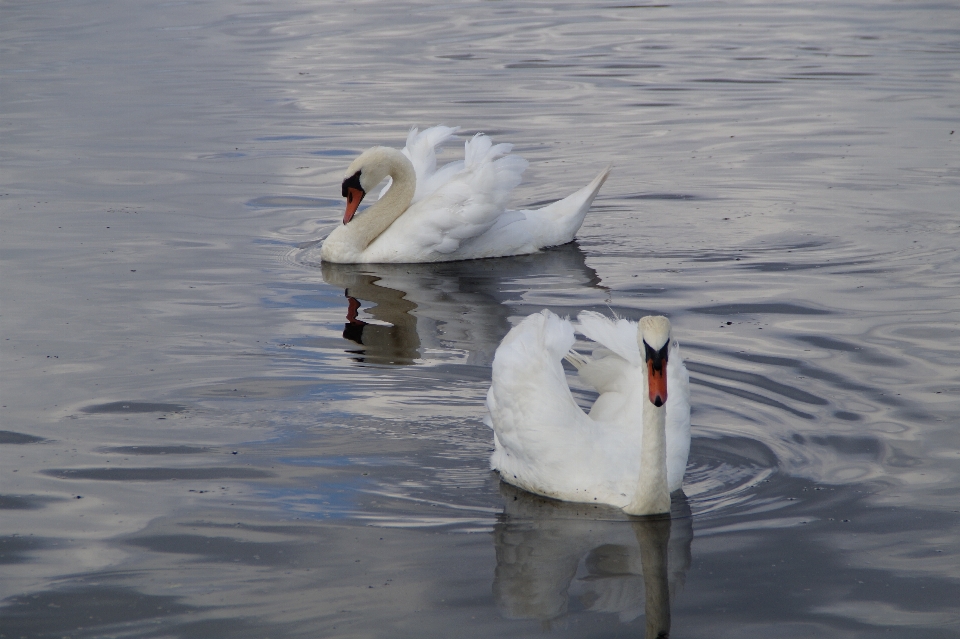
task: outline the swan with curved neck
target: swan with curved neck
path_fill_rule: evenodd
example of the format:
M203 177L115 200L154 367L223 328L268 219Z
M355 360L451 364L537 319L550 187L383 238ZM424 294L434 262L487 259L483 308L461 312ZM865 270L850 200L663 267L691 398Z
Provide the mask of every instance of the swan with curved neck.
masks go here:
M407 210L413 199L416 188L416 175L412 163L401 152L391 148L378 146L365 151L349 167L342 185L342 194L347 199L342 228L352 247L361 253L378 237L392 225L395 220ZM366 194L387 177L392 178L392 185L383 197L365 210L364 214L354 219L360 203Z
M464 160L436 169L436 146L454 134L455 128L435 127L420 133L414 128L403 151L379 146L367 150L351 163L342 182L342 194L347 200L343 223L325 239L320 250L320 260L338 263L368 263L387 262L404 263L449 261L525 254L572 241L610 169L605 170L589 185L562 200L541 209L524 211L509 211L504 205L527 165L526 161L509 153L512 147L508 144L493 145L487 136L479 134L466 142ZM391 182L381 198L363 211L359 211L360 202L387 177Z
M633 515L661 514L670 512L670 493L681 488L690 442L689 377L666 317L646 316L637 324L623 320L611 320L589 312L580 313L580 331L603 346L591 359L572 351L574 326L546 310L528 317L510 331L496 352L487 404L496 442L491 464L504 481L534 493L564 501L606 503ZM574 401L561 365L564 357L578 368L581 380L600 393L588 415Z

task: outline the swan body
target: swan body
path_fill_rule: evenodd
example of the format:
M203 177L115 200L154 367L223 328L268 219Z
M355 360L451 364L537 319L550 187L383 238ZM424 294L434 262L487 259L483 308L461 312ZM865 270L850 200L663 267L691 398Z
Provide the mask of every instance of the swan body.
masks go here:
M487 400L489 422L495 433L491 466L504 481L534 493L564 501L605 503L635 515L667 513L670 509L670 493L681 488L690 445L689 377L676 342L671 338L669 321L662 317L644 317L639 324L622 319L612 320L592 312L583 312L578 316L580 332L600 345L589 359L571 350L575 341L573 324L546 310L528 317L510 331L496 350ZM565 358L575 365L582 381L600 393L589 414L580 409L570 391L561 362ZM667 374L658 378L656 358L661 357Z
M569 196L540 209L516 211L506 210L506 201L528 164L523 158L510 154L512 144L492 144L489 137L479 133L465 143L465 159L436 168L436 147L457 132L455 127L434 127L421 132L412 128L403 151L376 146L362 153L348 168L341 188L348 205L342 223L323 242L320 252L321 261L340 263L407 263L452 261L526 254L572 241L609 171L609 166L588 185ZM386 178L390 180L380 199L362 212L356 213L360 200Z

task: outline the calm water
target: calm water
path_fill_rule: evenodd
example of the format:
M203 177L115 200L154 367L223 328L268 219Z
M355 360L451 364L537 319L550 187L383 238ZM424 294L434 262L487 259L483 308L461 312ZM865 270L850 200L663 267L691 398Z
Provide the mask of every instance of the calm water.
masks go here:
M670 629L672 637L960 637L960 133L960 16L954 3L892 2L523 3L141 2L7 2L2 5L2 391L0 561L1 637L638 637ZM514 322L545 307L564 315L589 308L635 318L652 311L669 314L688 358L694 390L693 443L684 492L670 521L631 520L616 512L543 501L500 485L486 466L493 435L481 421L493 350ZM377 143L402 147L408 127L441 123L487 132L532 162L513 200L517 208L565 196L612 162L615 168L574 244L528 257L431 266L333 267L316 264L308 248L340 222L342 171L355 154ZM441 160L463 152L453 143Z

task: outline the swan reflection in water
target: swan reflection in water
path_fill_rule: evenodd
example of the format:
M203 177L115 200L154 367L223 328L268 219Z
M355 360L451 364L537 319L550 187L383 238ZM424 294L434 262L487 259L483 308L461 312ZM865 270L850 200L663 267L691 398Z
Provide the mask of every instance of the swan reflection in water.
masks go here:
M524 300L533 292L560 289L571 302L571 310L602 302L607 294L596 272L585 263L585 256L575 242L535 254L515 257L430 264L382 264L348 265L321 263L321 273L326 283L346 289L347 309L343 337L362 347L351 351L363 361L385 364L409 365L431 353L449 357L451 349L465 353L467 365L489 366L499 342L511 327L509 316L523 313ZM366 321L359 316L364 302L373 303L362 311L374 321ZM529 310L539 310L547 304L541 304ZM578 288L584 295L577 298Z
M568 611L570 599L575 598L582 608L594 612L617 613L621 622L629 622L645 614L646 638L668 637L670 628L670 603L682 589L691 561L692 521L686 497L674 498L671 517L625 517L618 509L555 501L539 497L501 482L500 489L506 500L504 511L494 531L497 562L493 591L500 613L509 618L537 619L547 623L563 617Z

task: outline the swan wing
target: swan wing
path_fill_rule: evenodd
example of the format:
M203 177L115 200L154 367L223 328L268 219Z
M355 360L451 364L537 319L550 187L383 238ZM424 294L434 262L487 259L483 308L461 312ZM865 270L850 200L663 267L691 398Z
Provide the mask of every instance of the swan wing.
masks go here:
M623 381L629 374L629 370L633 368L627 361L602 347L598 347L594 352L592 357L587 357L571 351L566 357L577 369L579 377L584 383L600 393L622 390Z
M667 370L668 396L666 407L666 441L668 488L672 492L681 488L689 454L691 437L690 428L690 399L689 374L683 360L678 343L674 340L671 345Z
M492 367L492 380L487 399L490 422L495 432L495 449L491 459L491 467L499 472L505 481L535 493L569 501L598 501L619 506L628 491L623 480L636 482L636 475L624 470L635 465L636 443L627 441L630 434L612 424L599 424L583 413L570 393L561 361L575 341L573 324L546 310L526 318L509 332L497 350Z
M637 340L638 330L638 323L623 319L611 319L592 311L583 311L578 316L578 331L590 339L598 343L634 367L638 367L643 363Z
M432 194L413 204L370 246L373 251L382 243L385 251L401 251L413 261L436 261L436 257L456 253L463 243L488 231L505 211L505 203L511 191L520 183L522 174L528 163L518 156L509 155L512 145L506 144L493 145L487 136L479 134L465 144L465 158L462 169L458 171L445 167L436 173L445 180ZM448 173L454 173L447 180Z
M463 161L453 162L446 165L437 172L437 148L459 131L459 127L435 126L420 132L418 128L414 127L409 131L405 147L401 151L413 164L417 179L416 189L413 202L417 202L428 196L453 175L463 169ZM392 184L392 179L388 178L378 197L382 198Z

